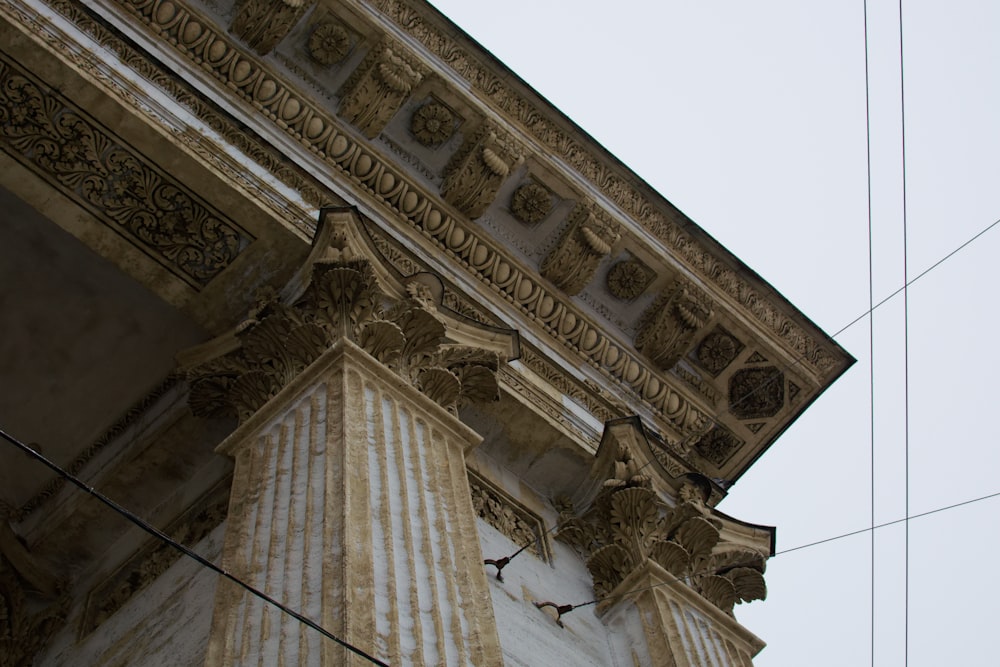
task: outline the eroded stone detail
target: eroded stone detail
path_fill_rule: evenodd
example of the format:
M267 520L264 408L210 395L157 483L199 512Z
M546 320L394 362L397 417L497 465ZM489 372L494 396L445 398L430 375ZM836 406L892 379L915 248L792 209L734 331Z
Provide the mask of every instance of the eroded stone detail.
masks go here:
M453 112L446 106L438 102L432 101L421 106L413 113L410 126L411 131L418 142L427 147L435 147L445 142L453 135L456 128L456 118Z
M334 20L328 19L318 24L311 33L307 45L308 51L311 58L318 63L325 66L329 66L339 62L345 58L350 51L351 47L350 35L346 28Z
M598 208L590 204L578 204L570 215L568 227L564 231L556 245L541 264L541 274L569 295L574 295L580 292L592 278L600 261L610 253L612 247L620 237L620 225Z
M510 200L510 209L515 218L526 224L534 224L539 222L547 216L553 207L552 196L548 189L538 183L532 181L522 185L515 190Z
M636 348L664 370L671 368L687 351L697 333L706 325L713 312L713 304L711 298L692 283L683 279L677 279L672 288L660 295L644 313L635 341Z
M469 470L469 480L473 506L476 514L490 525L509 538L519 548L529 545L527 550L545 561L549 560L548 549L546 543L546 533L541 519L510 496L473 471Z
M624 301L631 301L640 296L656 277L655 273L641 261L633 258L615 264L608 272L606 280L609 291L617 298Z
M296 23L315 2L315 0L239 0L230 29L233 33L261 55L266 55L288 34Z
M755 351L747 358L746 363L767 363L768 359L762 355L759 351Z
M704 338L697 348L696 356L701 366L714 376L716 376L732 363L745 346L736 338L718 326L714 331Z
M154 166L112 133L69 104L63 97L8 61L0 60L0 148L47 180L149 256L163 265L193 287L200 288L230 265L253 239L248 233L212 210L209 206L174 179Z
M478 132L467 138L462 147L453 157L446 170L446 175L440 191L444 199L471 218L478 218L493 201L499 188L515 166L523 162L523 151L514 138L495 124L485 122Z
M778 413L784 405L784 375L776 366L742 368L730 377L729 388L730 413L741 419L755 419L771 417Z
M370 52L344 85L339 113L346 120L354 125L368 138L374 138L381 132L416 87L429 72L418 60L407 54L401 45L386 40Z
M714 428L697 440L694 446L695 451L712 463L719 467L725 464L728 460L744 443L741 439L736 436L723 426L717 424Z
M721 537L722 522L713 516L705 505L702 491L689 483L681 487L676 506L670 507L662 501L652 487L650 475L645 473L626 445L620 444L611 477L605 481L588 509L576 516L566 501L560 501L561 527L557 536L571 545L584 557L593 579L595 594L606 599L631 572L651 560L679 579L685 581L703 596L730 615L736 602L763 599L767 593L763 578L765 557L757 551L723 541Z
M105 580L94 588L88 596L79 633L80 638L85 637L128 602L131 597L142 591L180 558L180 552L160 540L151 540L147 545L136 552ZM226 518L229 504L229 488L231 480L227 479L196 501L164 530L166 534L179 543L192 547L201 541Z

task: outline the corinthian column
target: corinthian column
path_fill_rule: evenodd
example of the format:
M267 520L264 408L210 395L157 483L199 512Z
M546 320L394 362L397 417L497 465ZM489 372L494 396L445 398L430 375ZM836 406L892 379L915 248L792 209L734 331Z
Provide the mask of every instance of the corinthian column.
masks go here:
M232 334L189 355L192 409L201 414L234 413L242 423L218 448L236 461L222 565L236 576L309 617L345 641L390 664L502 664L463 457L481 438L458 420L455 409L462 401L495 399L498 395L495 373L510 339L491 331L478 331L437 311L425 290L412 287L407 292L362 255L351 212L328 213L307 269L281 298L264 304ZM367 664L362 659L233 584L219 580L207 665L324 665Z

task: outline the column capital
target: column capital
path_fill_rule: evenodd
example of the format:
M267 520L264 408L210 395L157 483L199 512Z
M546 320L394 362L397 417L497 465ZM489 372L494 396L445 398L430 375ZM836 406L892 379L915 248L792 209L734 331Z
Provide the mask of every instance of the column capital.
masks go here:
M236 416L242 423L340 339L350 340L440 405L453 412L464 402L493 401L500 399L496 374L500 364L517 354L517 333L491 328L440 307L440 284L431 274L419 274L406 280L399 279L371 246L355 209L324 209L309 258L281 292L263 291L246 319L228 333L182 354L180 360L191 384L190 405L196 416Z

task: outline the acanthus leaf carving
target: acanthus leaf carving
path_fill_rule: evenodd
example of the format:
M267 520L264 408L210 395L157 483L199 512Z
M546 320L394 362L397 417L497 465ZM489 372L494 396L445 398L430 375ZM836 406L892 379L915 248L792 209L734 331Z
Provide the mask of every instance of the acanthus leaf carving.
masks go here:
M354 125L369 139L377 137L416 87L430 71L416 59L407 54L402 46L389 40L385 40L370 51L361 64L344 85L339 112L341 116Z
M765 554L722 538L723 521L705 504L706 490L692 482L683 482L676 493L676 502L672 506L662 499L628 444L619 440L614 460L604 459L608 478L600 483L586 508L574 515L571 502L562 498L557 503L560 515L558 538L572 546L584 559L593 579L595 594L604 599L636 569L651 560L730 615L735 602L761 598L766 592L763 579Z
M358 247L363 242L354 213L332 213L331 223L322 222L311 258L280 296L272 290L260 294L257 305L233 333L205 345L186 370L190 383L189 405L195 414L205 416L233 416L245 421L340 339L350 340L443 407L454 412L463 403L500 400L497 376L502 360L501 352L487 344L484 348L448 341L448 315L438 310L432 290L415 279L407 285L382 285L380 280L392 281L388 274L379 272Z
M478 218L494 200L498 190L513 169L523 161L523 150L512 136L494 124L487 122L474 134L466 139L462 147L450 161L441 190L443 198L471 218Z
M635 339L636 348L664 370L670 369L688 350L694 338L707 324L713 313L712 299L692 283L684 279L678 279L673 286L653 302L641 318L641 323Z
M558 242L542 263L540 273L569 295L578 294L592 278L601 260L608 255L612 247L620 237L620 225L595 206L587 204L577 204L570 216L569 225L564 231Z
M242 0L237 7L229 30L261 55L266 55L289 33L296 23L315 2L315 0Z

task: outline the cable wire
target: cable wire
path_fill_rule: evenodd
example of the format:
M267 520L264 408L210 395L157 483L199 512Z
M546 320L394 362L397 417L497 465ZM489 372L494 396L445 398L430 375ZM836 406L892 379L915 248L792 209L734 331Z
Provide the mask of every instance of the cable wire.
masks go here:
M337 637L317 623L252 586L167 535L149 523L85 483L37 451L0 428L0 436L12 444L30 457L40 462L77 487L90 495L136 526L200 564L241 587L248 592L273 606L359 656L380 667L390 666L347 642Z
M867 196L868 266L868 280L869 314L874 312L874 279L872 196L871 125L869 44L868 3L864 0L863 5L865 92L866 164ZM876 489L875 466L875 388L874 313L869 318L869 375L870 411L870 524L875 525L875 505ZM870 532L870 612L871 622L870 633L871 667L875 665L875 632L876 628L875 567L876 556L875 541L875 531Z
M906 140L904 55L903 22L903 0L899 0L899 60L900 82L901 156L903 254L904 289L903 291L904 345L904 452L905 505L904 514L909 517L910 497L910 445L909 356L909 305L908 266ZM904 664L908 664L909 634L909 594L910 580L909 557L909 522L905 523L904 568L904 608L905 612L904 629Z
M871 306L873 286L869 280L869 308L842 327L831 336L834 340L868 316L872 316L877 309L933 271L966 247L1000 224L1000 217L993 222L956 247L912 279L875 304ZM801 356L784 365L769 378L735 402L722 409L708 420L717 426L721 417L765 387L782 376L783 372L801 363L805 358ZM512 555L497 559L486 559L485 563L497 567L497 574L514 559L538 541L538 537L521 546ZM680 443L681 447L707 432L703 430L687 435ZM566 522L556 522L541 535L546 536L563 526ZM874 444L874 411L872 417L872 441ZM874 461L872 461L872 483L874 486ZM641 467L640 471L653 463L649 461ZM870 346L873 338L870 330ZM499 581L503 581L502 576L498 576Z
M941 507L921 513L827 538L776 552L775 556L806 549L849 537L873 531L900 523L906 522L956 508L980 502L988 499L1000 497L1000 491L946 506ZM597 604L616 598L620 598L658 588L674 582L664 582L617 593L613 593L601 598L597 598L576 604L559 605L549 602L536 602L535 606L539 608L546 606L551 606L557 610L560 619L565 614L580 608Z

